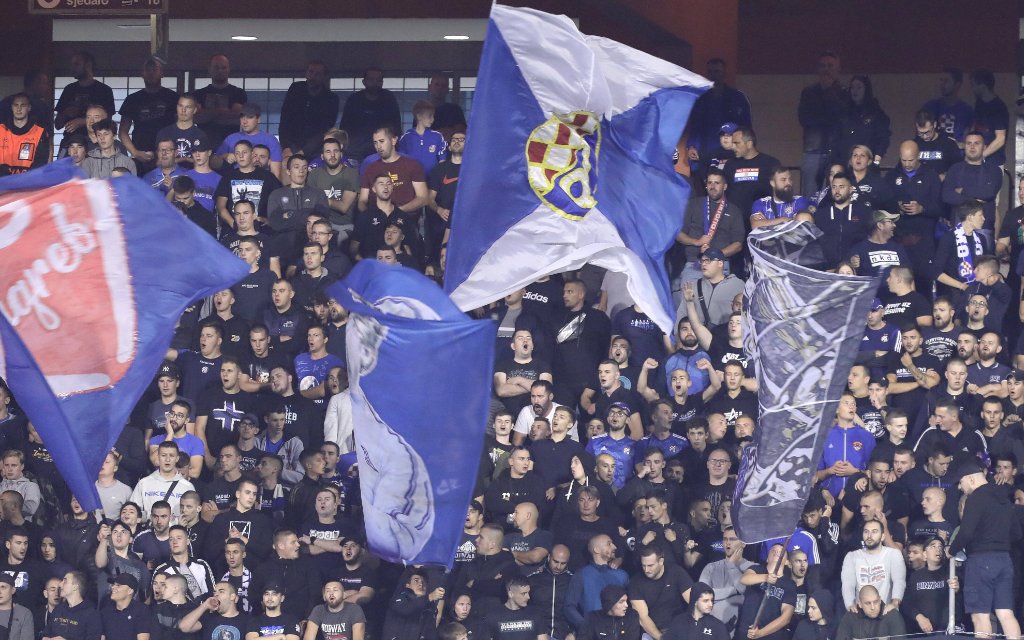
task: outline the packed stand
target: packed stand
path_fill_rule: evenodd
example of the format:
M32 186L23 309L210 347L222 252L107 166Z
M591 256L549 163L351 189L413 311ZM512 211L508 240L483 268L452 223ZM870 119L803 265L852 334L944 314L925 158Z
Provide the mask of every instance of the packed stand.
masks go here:
M1024 358L1020 327L1024 209L999 200L1009 115L988 71L943 70L938 98L923 103L913 132L894 132L867 76L841 80L838 56L826 51L818 60L818 81L802 90L797 116L804 132L799 194L791 170L758 148L749 100L725 82L725 61L707 63L714 87L694 105L681 163L688 163L694 197L680 207L680 230L667 257L680 321L667 337L629 297L623 276L592 267L543 279L474 314L497 321L491 417L486 432L477 485L452 569L392 565L375 558L365 545L345 353L346 311L324 291L361 259L400 264L440 280L466 136L464 112L447 99L448 77L430 78L430 99L414 105L414 127L401 134L399 105L376 68L366 71L363 89L341 103L319 61L286 94L278 137L265 132L260 108L229 82L230 60L221 54L210 59L211 85L181 96L160 86L164 63L152 57L141 67L145 85L115 112L111 90L94 78L95 60L83 51L71 60L75 77L51 113L46 74L27 73L24 91L0 102L0 171L14 174L48 162L54 126L64 133L59 151L92 178L137 175L251 266L248 277L185 311L165 361L97 476L102 512L84 513L6 386L0 387L0 530L7 552L0 560L0 632L11 638L238 638L428 640L756 639L843 640L955 629L1020 636ZM747 233L796 218L820 228L827 269L882 279L801 520L786 538L748 545L738 538L729 518L738 462L758 428L758 380L743 344ZM878 168L891 144L899 149L898 167ZM965 83L975 94L973 106L958 97Z

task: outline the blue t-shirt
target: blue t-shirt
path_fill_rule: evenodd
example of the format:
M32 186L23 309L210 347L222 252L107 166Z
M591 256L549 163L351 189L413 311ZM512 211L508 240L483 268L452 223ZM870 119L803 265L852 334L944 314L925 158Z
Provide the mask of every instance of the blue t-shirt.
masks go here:
M206 173L201 173L191 169L184 173L195 181L195 192L194 196L195 202L199 204L210 212L214 212L215 200L215 193L221 178L219 173L213 171Z
M596 437L587 444L587 451L595 457L604 453L611 455L616 461L612 484L618 490L624 485L627 478L632 475L633 453L636 442L627 436L619 440L614 440L607 434Z
M205 448L201 439L192 434L187 433L183 436L172 439L178 446L179 450L190 456L202 456L205 452ZM151 438L149 442L149 446L157 446L166 440L165 435L159 435Z
M225 138L216 151L216 155L223 155L229 153L233 153L235 144L240 140L247 140L254 146L261 144L267 146L270 152L270 160L276 162L282 161L282 152L280 144L276 137L271 134L261 131L251 134L246 134L240 131L231 134Z
M759 214L768 220L782 219L783 218L790 219L799 213L810 211L811 207L809 202L804 196L797 196L790 202L776 202L773 197L769 196L757 200L752 204L751 218Z
M313 359L307 351L296 356L294 361L296 377L301 391L323 383L332 367L345 367L344 363L338 356L328 353L325 357L318 359Z
M898 328L891 324L887 324L879 329L874 329L867 327L861 342L860 351L900 351L900 333Z

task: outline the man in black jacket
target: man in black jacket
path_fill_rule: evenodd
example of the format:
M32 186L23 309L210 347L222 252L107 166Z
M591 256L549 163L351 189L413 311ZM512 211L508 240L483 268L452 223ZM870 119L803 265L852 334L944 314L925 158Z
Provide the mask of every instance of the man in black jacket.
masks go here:
M961 466L962 475L959 484L961 491L967 496L959 533L953 538L949 551L952 556L964 550L967 554L964 589L965 599L965 610L971 617L977 635L989 635L992 631L990 615L993 611L1007 637L1020 637L1020 626L1014 613L1013 590L1013 566L1010 555L1011 545L1021 539L1021 528L1004 491L988 482L984 468L974 459Z
M556 544L552 549L544 566L527 577L531 586L531 605L537 609L542 628L550 638L565 638L569 630L564 611L565 597L572 574L568 567L570 552L566 545Z
M639 640L643 635L643 630L640 624L637 612L629 607L628 596L625 588L617 585L607 585L600 592L601 610L589 612L580 627L576 636L577 640L605 640L610 638L617 640ZM720 639L713 640L724 640L724 636Z
M662 640L726 640L730 637L726 625L711 614L714 606L714 590L707 584L699 582L693 585L691 592L691 605L690 610L676 616L662 636Z

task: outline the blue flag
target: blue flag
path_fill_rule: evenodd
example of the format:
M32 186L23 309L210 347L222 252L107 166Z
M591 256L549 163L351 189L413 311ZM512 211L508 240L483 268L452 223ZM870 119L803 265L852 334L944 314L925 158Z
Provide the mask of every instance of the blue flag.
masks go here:
M483 51L454 211L444 287L465 311L485 305L550 274L576 269L588 262L628 276L628 290L640 307L669 335L673 335L675 310L663 258L682 225L689 185L674 171L672 157L695 100L711 83L686 70L610 40L581 34L568 17L496 5L492 10Z
M346 333L349 380L364 519L369 549L387 561L451 566L472 495L481 456L490 395L496 325L491 321L474 321L462 313L435 283L411 269L364 259L343 280L330 286L327 293L350 311Z
M0 373L44 441L68 485L86 511L101 508L94 482L106 455L116 441L136 402L152 381L170 343L177 319L190 302L239 281L249 268L168 203L160 193L132 176L105 181L85 179L69 160L0 181Z

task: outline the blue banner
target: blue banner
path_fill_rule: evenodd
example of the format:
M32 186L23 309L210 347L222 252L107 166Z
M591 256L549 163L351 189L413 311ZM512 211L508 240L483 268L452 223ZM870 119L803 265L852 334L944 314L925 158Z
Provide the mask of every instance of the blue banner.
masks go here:
M384 560L414 564L435 564L450 567L462 533L466 510L472 496L482 449L490 396L496 323L472 320L462 313L437 285L417 271L364 259L342 280L326 290L350 312L346 333L349 379L364 518L369 548Z
M178 317L192 301L229 286L244 277L249 267L188 220L157 191L130 175L106 181L81 179L85 177L69 160L0 181L0 372L52 454L66 482L86 511L101 508L94 482L105 457L117 439L139 397L152 380L169 346Z

